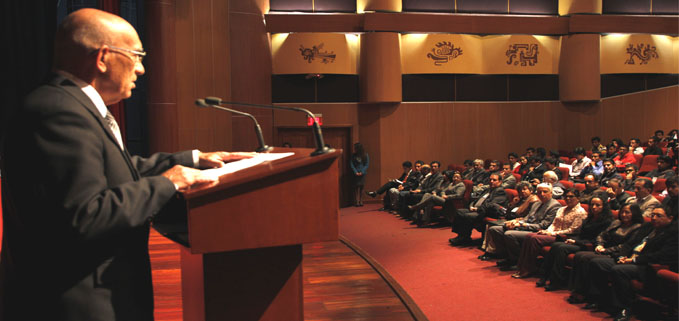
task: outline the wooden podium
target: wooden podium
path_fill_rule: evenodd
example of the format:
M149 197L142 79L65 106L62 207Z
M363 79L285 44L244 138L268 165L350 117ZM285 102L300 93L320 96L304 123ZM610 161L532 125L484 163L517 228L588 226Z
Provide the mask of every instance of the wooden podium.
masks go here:
M199 188L181 194L167 206L173 214L164 213L159 216L169 218L157 221L154 226L160 233L184 245L181 249L181 264L183 312L185 321L222 320L303 320L302 264L302 243L338 240L339 189L337 159L341 151L310 157L311 149L278 148L272 152L295 152L293 156L262 164L221 177L218 185L211 188Z

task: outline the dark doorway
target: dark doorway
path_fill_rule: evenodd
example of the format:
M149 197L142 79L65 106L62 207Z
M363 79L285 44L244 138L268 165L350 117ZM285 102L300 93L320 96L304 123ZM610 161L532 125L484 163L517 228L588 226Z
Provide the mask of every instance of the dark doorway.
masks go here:
M339 182L339 192L340 190L339 201L340 207L346 207L351 205L351 201L350 196L352 192L351 185L351 171L349 168L349 159L351 152L351 127L326 127L322 129L324 141L333 148L344 150L338 161ZM277 127L276 146L282 146L283 142L288 142L294 147L316 148L311 128L307 127Z

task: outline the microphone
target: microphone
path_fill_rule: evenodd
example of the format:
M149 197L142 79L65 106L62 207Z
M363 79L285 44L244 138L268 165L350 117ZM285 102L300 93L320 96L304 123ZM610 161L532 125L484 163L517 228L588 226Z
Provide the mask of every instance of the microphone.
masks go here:
M266 145L264 141L262 133L261 128L254 116L248 113L243 112L224 107L218 106L212 103L208 103L203 99L197 99L195 104L200 107L212 107L218 109L223 110L243 116L249 117L254 122L256 135L257 135L259 146L255 151L258 152L266 152L270 151L274 148Z
M314 115L308 110L303 108L293 107L289 107L272 105L254 104L250 103L234 102L224 101L218 97L206 97L204 101L209 105L236 105L260 108L275 109L288 110L302 112L306 113L308 117L314 118L313 127L312 128L316 145L316 150L310 154L311 156L315 156L324 154L334 152L334 149L325 146L320 126L318 124L315 120Z

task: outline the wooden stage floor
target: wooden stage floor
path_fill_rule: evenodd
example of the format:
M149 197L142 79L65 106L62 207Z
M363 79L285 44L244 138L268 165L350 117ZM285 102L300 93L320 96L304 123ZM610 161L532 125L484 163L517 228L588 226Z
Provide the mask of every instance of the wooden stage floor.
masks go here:
M307 244L303 247L304 303L304 320L387 320L391 321L414 320L413 316L392 289L373 268L351 249L339 241ZM155 301L155 320L160 321L182 321L181 281L179 257L179 246L152 230L150 237L149 249L151 258Z

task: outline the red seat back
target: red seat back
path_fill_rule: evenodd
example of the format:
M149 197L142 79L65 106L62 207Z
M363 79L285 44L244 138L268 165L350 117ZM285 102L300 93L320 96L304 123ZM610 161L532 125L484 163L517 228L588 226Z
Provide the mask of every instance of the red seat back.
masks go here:
M643 157L642 162L642 163L639 169L639 173L642 175L658 167L657 162L658 155L647 155Z
M564 180L560 180L559 182L567 189L573 188L574 187L574 183L572 181Z
M584 204L580 203L581 207L587 212L589 212L589 206L588 204Z
M465 203L465 207L469 202L471 197L471 193L473 188L473 182L470 180L463 180L463 182L465 186L466 189L463 198Z
M643 154L634 154L635 160L636 158L636 163L635 163L637 167L640 167L642 162L643 156Z
M653 188L652 194L658 194L663 192L666 188L666 179L661 178L657 178Z
M614 219L618 219L618 215L619 211L617 210L611 210L612 215Z
M568 168L564 167L558 167L558 168L561 172L562 176L560 177L563 179L568 179L570 177L569 174L570 170Z
M565 206L566 206L566 204L565 200L561 199L556 200L559 202L562 207Z
M516 178L517 182L520 182L521 180L521 175L517 173L512 173L512 175Z
M586 188L585 184L581 183L578 183L574 184L574 187L581 192L585 190Z

